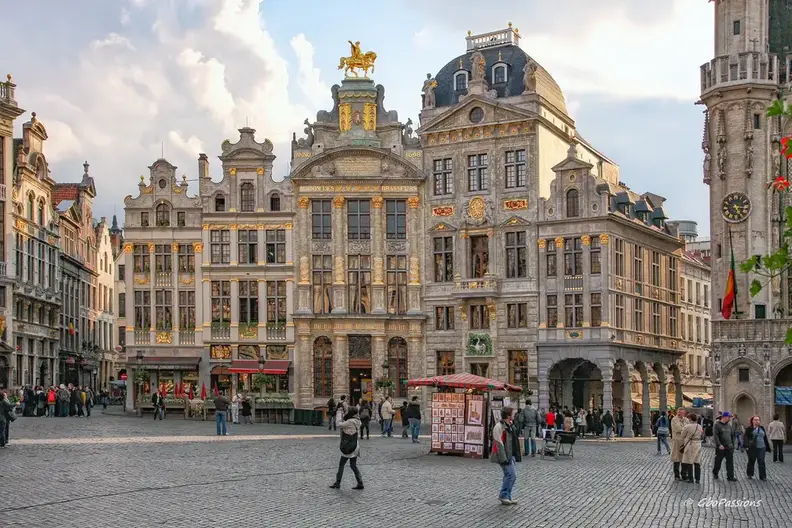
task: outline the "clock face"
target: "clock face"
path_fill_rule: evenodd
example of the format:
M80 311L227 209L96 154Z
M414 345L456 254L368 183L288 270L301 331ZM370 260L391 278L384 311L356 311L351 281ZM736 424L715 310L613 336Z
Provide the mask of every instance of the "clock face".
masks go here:
M739 222L743 221L749 216L751 209L751 203L749 198L744 193L735 192L727 195L724 199L722 205L722 214L725 219L730 222Z

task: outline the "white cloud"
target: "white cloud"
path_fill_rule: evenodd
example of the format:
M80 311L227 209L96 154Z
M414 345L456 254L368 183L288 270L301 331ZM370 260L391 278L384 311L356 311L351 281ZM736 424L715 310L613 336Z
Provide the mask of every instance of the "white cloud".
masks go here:
M119 22L120 22L122 26L126 26L130 23L131 19L131 16L129 10L124 7L122 7L121 12L119 18Z
M183 50L178 56L177 61L187 75L197 103L214 116L217 121L226 124L226 121L230 118L234 108L234 100L225 83L225 66L213 58L206 59L201 52L188 48Z
M434 31L429 28L428 26L424 26L418 31L414 33L412 40L415 47L420 50L430 50L433 46L433 38Z
M70 157L78 156L83 153L83 148L81 143L70 126L62 121L56 120L48 120L45 125L48 137L57 138L57 141L47 142L44 152L49 163L56 163Z
M171 130L168 135L171 142L177 147L186 153L196 158L200 153L204 152L204 147L202 142L197 137L193 135L186 139L178 132L174 130Z
M128 39L116 33L111 33L104 39L100 40L96 40L92 42L92 47L95 49L106 47L112 47L119 46L124 47L130 50L134 51L136 49L134 47Z
M298 60L299 82L301 89L311 103L318 106L327 101L330 91L329 87L321 79L321 74L319 69L314 66L314 47L307 39L304 34L300 34L292 38L290 44Z

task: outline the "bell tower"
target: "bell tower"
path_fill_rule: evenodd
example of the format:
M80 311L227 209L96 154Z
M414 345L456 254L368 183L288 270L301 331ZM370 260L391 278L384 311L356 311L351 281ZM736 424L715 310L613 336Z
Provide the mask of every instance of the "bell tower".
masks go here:
M778 147L780 135L778 118L766 118L766 109L777 97L781 70L778 57L769 52L770 32L769 0L715 0L714 5L714 58L701 67L701 103L706 107L702 148L704 155L704 182L709 185L712 256L712 335L715 340L719 334L717 325L723 320L720 310L730 266L732 248L737 267L751 256L771 252L778 244L779 197L768 191L767 184L780 170ZM734 319L768 318L781 306L779 282L754 297L750 296L751 275L737 270L736 277L738 294Z

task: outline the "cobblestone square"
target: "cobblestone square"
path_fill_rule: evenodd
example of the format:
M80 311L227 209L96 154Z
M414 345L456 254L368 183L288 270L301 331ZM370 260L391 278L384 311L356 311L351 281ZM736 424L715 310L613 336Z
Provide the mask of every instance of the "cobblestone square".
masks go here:
M587 440L575 445L575 458L559 460L524 459L519 465L515 496L519 504L505 508L496 500L501 478L499 468L488 462L428 454L427 442L416 445L398 437L386 440L377 434L363 441L360 462L366 489L360 492L350 490L355 481L347 468L341 490L329 490L338 462L338 436L324 428L265 425L233 426L230 437L215 437L213 422L166 421L97 414L90 419L19 418L12 426L12 445L0 451L0 471L7 493L0 514L0 527L62 527L237 526L295 527L396 526L633 527L692 526L786 527L792 512L787 493L792 485L792 464L768 464L767 483L745 478L745 454L735 454L738 483L711 479L713 449L705 449L701 486L673 482L669 457L657 456L654 443L639 440L610 442ZM722 499L756 501L752 507L718 504Z

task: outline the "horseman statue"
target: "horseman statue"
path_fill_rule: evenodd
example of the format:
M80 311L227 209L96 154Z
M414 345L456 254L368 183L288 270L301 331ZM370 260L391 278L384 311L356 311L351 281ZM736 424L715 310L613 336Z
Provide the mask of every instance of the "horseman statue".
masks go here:
M369 69L374 73L374 63L377 57L376 53L371 51L364 53L361 52L359 40L356 42L348 41L351 47L351 57L341 57L338 69L344 69L345 76L349 77L350 70L354 77L359 77L359 70L363 70L364 76L367 76Z

